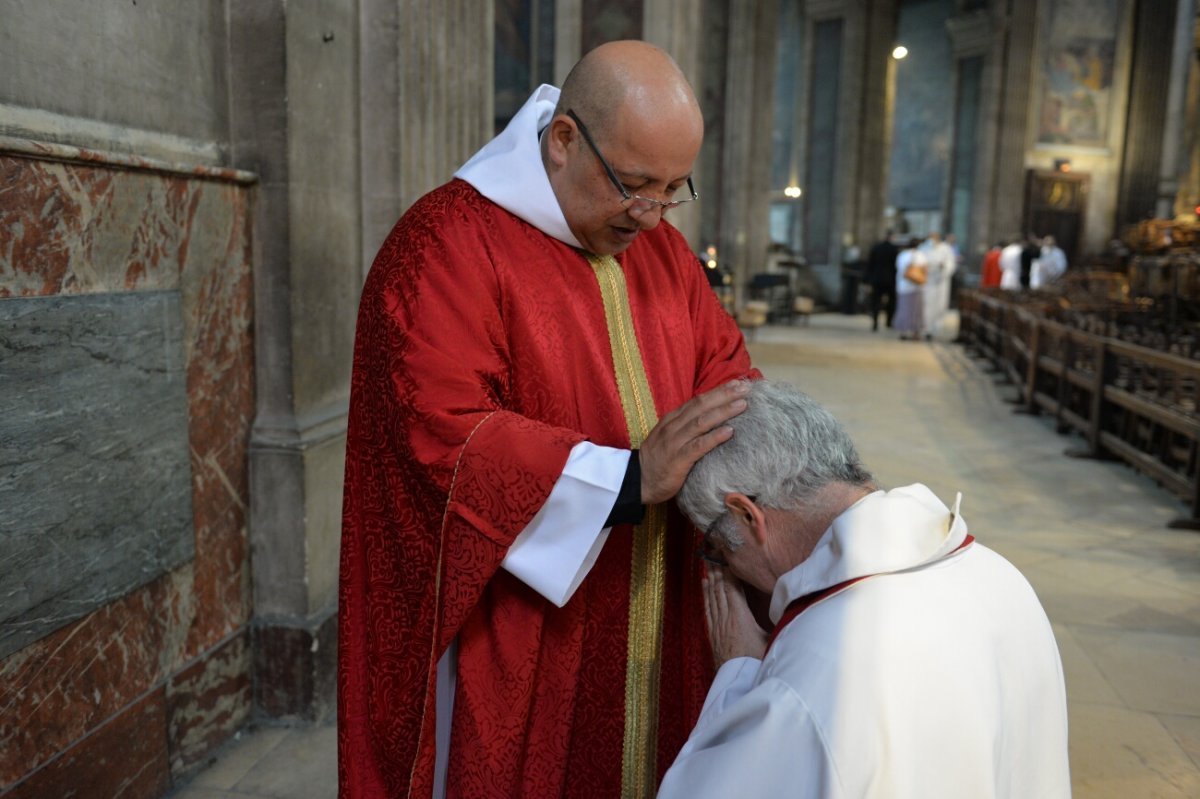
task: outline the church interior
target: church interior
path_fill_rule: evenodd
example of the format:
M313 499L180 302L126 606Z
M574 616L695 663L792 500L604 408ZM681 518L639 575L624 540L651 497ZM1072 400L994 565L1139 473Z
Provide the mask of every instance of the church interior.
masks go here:
M377 250L399 217L502 129L540 83L558 85L582 54L605 42L639 38L667 50L692 82L706 128L693 176L698 200L670 212L763 374L809 391L844 422L883 484L924 481L948 502L960 491L971 533L1013 562L1035 587L1055 630L1067 683L1072 786L1076 797L1200 797L1200 3L1195 0L306 0L85 3L78 0L4 0L0 8L0 797L314 797L335 795L338 566L351 362L359 294ZM870 327L867 253L884 237L954 236L957 258L945 327L917 342ZM989 252L1026 238L1050 236L1066 256L1066 272L1042 286L990 286L984 271Z

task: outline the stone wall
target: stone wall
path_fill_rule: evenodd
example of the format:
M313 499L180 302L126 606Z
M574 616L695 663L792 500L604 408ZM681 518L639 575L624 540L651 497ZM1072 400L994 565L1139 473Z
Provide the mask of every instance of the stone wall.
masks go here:
M467 0L201 0L195 3L80 4L71 0L10 0L0 27L0 371L0 625L0 791L17 796L159 796L251 717L317 719L333 710L339 537L346 407L358 291L373 254L401 212L419 196L444 181L490 135L493 16Z
M157 796L242 724L251 709L246 452L254 406L250 226L254 178L246 173L200 166L177 167L144 159L7 137L0 139L0 449L0 562L5 564L0 622L0 788L15 797L70 796L86 785L96 795Z
M223 0L170 5L151 3L83 4L61 0L15 0L6 4L0 29L0 565L0 793L7 797L157 797L201 764L254 713L248 455L256 399L253 277L262 240L255 218L262 190L253 173L231 168L228 4Z

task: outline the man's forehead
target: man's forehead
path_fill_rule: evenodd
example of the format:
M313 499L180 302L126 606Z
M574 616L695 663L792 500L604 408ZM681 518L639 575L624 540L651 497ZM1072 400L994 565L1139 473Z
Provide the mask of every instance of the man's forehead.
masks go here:
M672 125L669 121L659 120L647 123L641 118L633 118L613 127L611 139L611 150L605 153L622 177L638 177L667 181L685 180L691 176L703 137L697 131L688 129L687 124Z

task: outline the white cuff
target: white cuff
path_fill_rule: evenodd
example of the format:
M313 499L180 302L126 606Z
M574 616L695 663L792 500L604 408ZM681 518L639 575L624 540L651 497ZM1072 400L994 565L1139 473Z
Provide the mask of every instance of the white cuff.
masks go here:
M584 441L576 445L571 451L563 471L542 508L514 541L501 565L505 569L559 607L565 605L595 562L611 528L602 528L617 499L628 465L630 451L600 446Z

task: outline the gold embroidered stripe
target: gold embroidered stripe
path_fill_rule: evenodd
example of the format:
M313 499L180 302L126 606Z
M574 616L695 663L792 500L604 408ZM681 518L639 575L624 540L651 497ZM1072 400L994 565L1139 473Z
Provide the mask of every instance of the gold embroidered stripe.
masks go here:
M624 743L623 748L622 793L623 797L653 797L655 790L662 615L663 617L666 517L664 505L648 507L644 522L634 530L629 609ZM600 286L613 356L615 375L632 446L638 448L658 420L636 338L624 276L620 266L612 256L588 256Z

